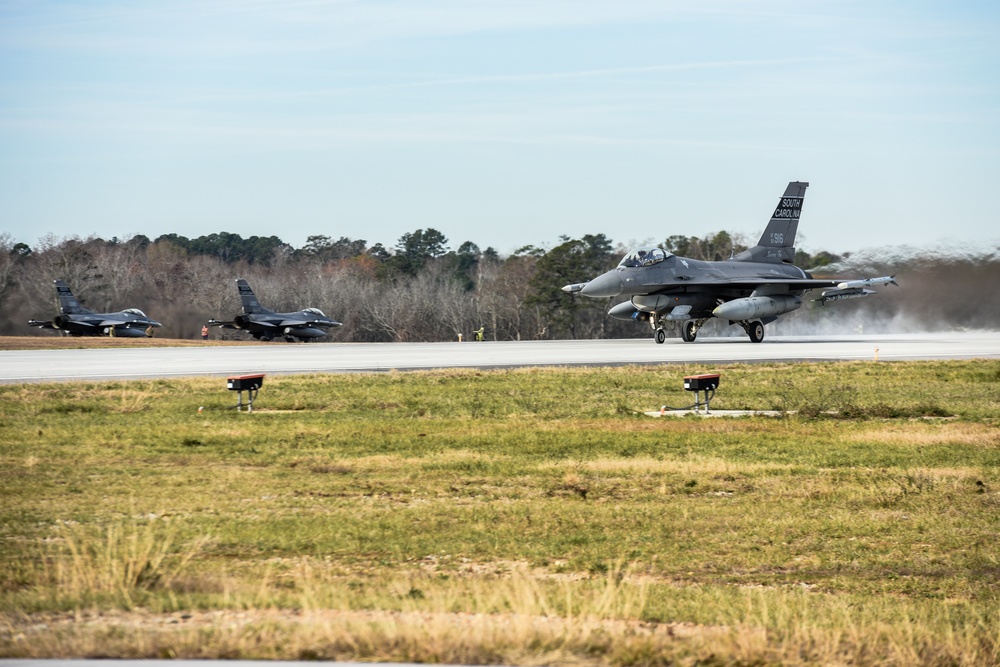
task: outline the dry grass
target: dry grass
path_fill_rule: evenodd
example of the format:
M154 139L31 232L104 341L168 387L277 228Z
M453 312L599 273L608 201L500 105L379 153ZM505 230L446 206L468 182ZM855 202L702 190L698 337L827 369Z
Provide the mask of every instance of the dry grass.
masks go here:
M84 614L36 619L34 625L3 628L2 634L13 633L12 643L23 648L22 658L80 654L106 658L240 658L251 655L258 659L422 662L456 664L579 665L636 664L629 656L642 654L703 660L725 648L726 654L751 656L767 645L763 633L679 623L665 624L521 615L349 610L311 610L289 611L271 609L163 614L133 613ZM38 638L44 638L47 650L37 650ZM611 650L611 660L592 657Z
M297 606L278 608L251 606L241 597L229 609L162 612L113 610L0 617L0 642L5 655L27 658L78 656L109 658L237 658L477 664L610 666L728 664L990 665L997 659L996 647L983 642L983 634L997 633L996 618L970 616L967 627L942 639L938 625L949 614L892 598L859 614L854 601L834 598L799 587L778 589L765 587L706 592L663 584L616 569L599 578L540 577L521 568L448 579L428 574L371 583L396 600L392 608L358 608L340 576L330 576L324 564L298 559L280 581L296 592ZM640 615L649 595L678 596L678 602L733 606L731 622L719 624L641 620ZM331 593L340 603L331 605Z
M1000 443L1000 429L991 424L958 422L930 423L915 422L903 425L891 424L846 435L845 440L866 443L884 443L922 447L946 444L990 448L996 448Z
M440 372L274 378L262 399L273 412L197 411L198 405L229 404L229 396L212 381L92 383L0 387L0 479L6 494L0 509L0 655L7 657L65 656L397 660L479 664L660 667L693 664L993 665L1000 661L997 536L1000 525L1000 444L994 416L1000 401L1000 364L954 362L887 365L837 364L798 366L804 395L813 384L854 386L857 406L881 399L908 415L923 391L960 418L948 421L873 416L721 420L651 420L622 409L662 403L662 379L622 369ZM766 403L782 367L727 367L727 402Z
M192 559L202 552L209 539L202 537L185 546L182 554L175 553L176 528L154 518L143 522L117 522L92 530L78 524L63 522L56 524L55 535L46 542L39 560L39 580L49 582L51 594L82 600L85 604L102 603L107 600L125 610L134 608L138 591L166 588L184 571Z

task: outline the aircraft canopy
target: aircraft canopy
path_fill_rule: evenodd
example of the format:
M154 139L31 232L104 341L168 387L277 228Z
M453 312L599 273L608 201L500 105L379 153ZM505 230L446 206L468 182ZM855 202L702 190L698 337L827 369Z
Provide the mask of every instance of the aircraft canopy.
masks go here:
M644 247L632 251L625 255L618 265L620 267L636 267L652 265L663 261L672 255L657 247Z
M326 317L324 313L320 309L316 308L305 308L302 312L311 314L316 315L322 317Z
M124 312L141 318L148 319L144 312L139 309L135 308L130 308L123 311Z

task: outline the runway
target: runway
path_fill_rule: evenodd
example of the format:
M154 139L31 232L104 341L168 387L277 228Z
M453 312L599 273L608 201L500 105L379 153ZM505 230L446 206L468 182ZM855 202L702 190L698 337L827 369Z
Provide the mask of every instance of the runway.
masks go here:
M507 368L537 366L556 366L696 363L702 365L748 362L862 360L888 361L981 358L1000 359L1000 332L954 332L925 334L785 337L775 336L755 345L743 338L704 338L688 344L674 338L659 346L648 339L606 340L415 343L346 343L300 344L268 343L259 346L34 350L0 351L0 383L32 383L67 380L100 381L196 376L226 376L256 373L283 374L404 371L438 368Z

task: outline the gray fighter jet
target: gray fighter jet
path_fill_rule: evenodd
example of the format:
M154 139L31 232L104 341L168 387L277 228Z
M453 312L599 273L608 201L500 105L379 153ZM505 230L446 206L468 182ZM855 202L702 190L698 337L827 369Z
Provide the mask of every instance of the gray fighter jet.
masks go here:
M81 306L65 281L58 279L54 281L60 313L52 321L28 320L29 326L62 331L65 335L78 336L151 337L153 329L161 327L160 323L148 317L140 309L130 308L122 311L109 313L96 313Z
M261 306L254 293L245 279L237 279L236 284L242 303L242 312L229 321L209 320L208 325L229 329L247 330L256 340L268 341L280 336L290 343L297 339L304 342L327 335L329 328L341 326L341 323L330 318L317 308L307 308L301 311L286 313L277 313Z
M702 261L672 255L657 247L640 248L627 254L616 268L589 281L565 286L563 291L595 298L605 298L627 295L630 299L611 308L609 315L618 319L648 321L653 329L656 343L665 342L664 321L681 321L681 337L686 342L693 342L704 323L713 317L739 324L755 344L764 339L764 326L783 314L801 308L803 295L810 290L828 288L815 300L824 305L829 301L868 296L876 292L866 287L892 284L898 286L893 276L855 280L819 280L792 264L795 253L794 242L807 182L790 182L757 245L725 261Z

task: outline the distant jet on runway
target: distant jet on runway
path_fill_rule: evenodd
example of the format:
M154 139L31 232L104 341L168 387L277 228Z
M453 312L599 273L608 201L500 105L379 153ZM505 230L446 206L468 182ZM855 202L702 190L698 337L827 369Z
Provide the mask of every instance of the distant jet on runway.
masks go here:
M254 293L245 279L237 279L236 283L242 303L242 312L229 321L209 320L208 325L229 329L247 330L256 340L268 341L280 336L290 343L297 339L304 342L327 335L328 329L341 326L341 323L330 318L317 308L307 308L301 311L286 313L277 313L261 306Z
M28 324L37 328L58 330L69 336L152 337L152 329L161 327L160 323L148 317L140 309L130 308L122 311L109 313L96 313L81 306L65 281L58 279L54 281L60 314L50 321L29 320Z
M657 344L665 341L664 321L682 321L681 336L685 342L693 342L704 323L714 317L740 325L755 344L764 339L764 326L783 314L801 308L803 294L813 289L827 288L816 301L824 304L829 301L868 296L877 292L865 288L871 286L897 284L894 276L855 280L818 280L792 264L795 254L794 242L807 182L790 182L757 245L725 261L701 261L672 255L657 247L640 248L627 254L616 268L589 281L565 286L563 291L595 298L605 298L628 295L630 300L613 306L608 314L616 319L649 321Z

